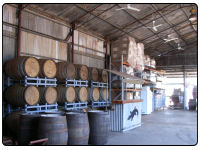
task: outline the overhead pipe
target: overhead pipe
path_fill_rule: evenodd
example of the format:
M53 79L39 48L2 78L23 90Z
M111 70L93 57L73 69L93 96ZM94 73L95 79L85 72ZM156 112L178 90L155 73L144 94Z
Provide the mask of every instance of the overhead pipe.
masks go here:
M18 29L17 42L17 58L20 54L20 50L21 42L21 16L22 8L22 4L19 4L18 7Z

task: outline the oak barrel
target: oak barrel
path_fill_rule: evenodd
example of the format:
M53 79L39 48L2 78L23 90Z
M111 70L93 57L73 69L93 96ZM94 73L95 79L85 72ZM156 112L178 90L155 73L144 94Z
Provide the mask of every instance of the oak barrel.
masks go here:
M21 114L20 117L20 123L18 137L18 141L19 145L27 145L31 142L29 141L38 140L37 135L38 124L40 115L38 114Z
M38 76L39 70L40 72L40 67L37 59L33 57L23 56L19 56L19 57L12 59L7 62L5 66L5 71L8 76L14 79L22 79L26 76L30 77L34 77Z
M88 145L89 133L89 125L87 113L70 112L68 113L66 113L67 118L68 132L68 145Z
M101 91L101 98L106 101L109 99L109 92L107 88L102 88Z
M89 88L90 97L91 97L93 101L99 101L100 97L100 92L99 88Z
M69 79L76 79L77 77L77 70L74 64L65 62L58 62L57 65L57 72L56 76L57 80L62 81L66 79L66 78Z
M108 113L108 112L93 110L94 111L89 111L88 114L89 124L90 128L89 143L89 144L94 145L103 145L107 143L107 141L109 133L110 117Z
M56 76L57 70L56 64L53 60L49 59L40 59L38 60L39 62L40 68L39 77L43 78L45 77L50 78L54 78Z
M76 87L75 90L76 90L77 100L81 102L87 102L89 98L89 93L87 88L85 87Z
M108 82L108 72L107 71L103 69L99 69L100 79L101 82Z
M34 86L29 86L25 87L18 84L16 84L12 86L7 88L5 91L5 97L8 103L10 104L18 107L23 106L26 104L32 105L36 105L39 101L40 97L40 94L38 88Z
M38 128L38 138L40 139L44 138L48 138L47 146L48 145L67 145L68 137L67 122L65 114L64 116L59 114L45 114L40 116Z
M75 101L76 99L76 92L74 87L67 87L63 86L59 86L57 87L58 95L58 104L62 105L63 104L66 102L71 103Z
M43 104L47 104L45 103L49 104L53 104L56 103L58 95L58 93L56 87L40 87L38 88L40 92L40 102L38 103Z
M8 126L9 132L14 139L17 140L18 130L19 132L20 120L20 115L24 112L20 111L16 111L18 112L13 112L8 115L5 119L6 124L7 128Z
M89 73L88 68L86 65L74 64L76 68L77 72L77 78L75 79L88 80Z
M89 79L94 81L95 82L99 81L99 72L97 68L91 67L89 69Z

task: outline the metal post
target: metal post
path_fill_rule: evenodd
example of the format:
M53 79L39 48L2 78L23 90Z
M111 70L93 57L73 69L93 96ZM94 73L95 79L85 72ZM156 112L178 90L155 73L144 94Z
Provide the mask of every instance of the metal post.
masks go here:
M21 42L21 18L22 4L19 4L18 7L18 27L17 40L17 58L20 54L20 50Z
M122 91L121 95L121 99L123 102L124 98L124 88L123 77L121 77L121 89L122 87L121 93ZM123 72L123 54L121 57L121 72Z
M109 72L109 100L111 103L111 81L112 83L111 78L111 72ZM111 71L111 57L110 55L109 64L109 68Z
M74 60L74 36L75 24L73 22L72 27L72 43L71 56L71 61L73 64Z
M187 103L186 100L187 102L186 97L186 73L184 69L184 110L188 109L187 108L186 105Z

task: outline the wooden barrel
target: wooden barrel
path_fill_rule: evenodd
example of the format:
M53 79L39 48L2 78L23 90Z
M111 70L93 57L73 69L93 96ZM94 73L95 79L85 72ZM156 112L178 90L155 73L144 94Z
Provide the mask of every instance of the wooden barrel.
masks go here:
M99 81L99 73L97 68L91 67L89 69L89 80L92 80L96 82Z
M75 79L88 80L89 70L88 72L88 67L86 65L74 64L77 70L77 78Z
M27 145L31 142L29 141L38 140L37 135L38 124L40 115L38 114L21 114L20 117L20 123L18 137L18 141L19 145Z
M77 77L77 71L75 66L73 65L75 64L64 62L58 62L57 65L57 72L56 76L57 80L62 81L66 79L66 78L69 79L76 79Z
M38 60L39 62L40 68L39 77L43 78L45 77L50 78L54 78L56 75L57 69L56 64L53 60L49 59L40 59Z
M89 111L88 114L89 124L90 128L89 143L89 144L94 145L103 145L107 143L107 141L109 133L110 117L108 113L109 112L99 111Z
M76 92L74 87L67 87L63 86L59 86L57 87L58 95L58 104L62 105L66 102L71 103L75 101L76 97Z
M67 118L68 132L68 145L88 145L89 133L89 125L87 113L82 113L72 112L68 112L70 113L66 113Z
M98 88L91 88L87 89L89 90L90 97L94 100L92 101L96 101L96 102L100 100L100 89Z
M109 99L109 92L107 88L102 88L101 91L101 98L106 101Z
M103 69L99 69L100 79L101 82L108 82L108 72L107 71Z
M49 104L52 104L56 103L58 95L57 90L55 87L40 87L38 88L40 92L40 102L38 103L43 104L47 104L45 103Z
M194 86L192 93L193 97L193 99L197 99L197 86Z
M19 56L19 57L12 59L6 63L5 67L5 71L8 76L14 79L22 79L26 76L30 77L34 77L38 76L38 75L40 68L39 64L37 59L33 57L23 56Z
M41 115L39 120L38 131L38 139L47 138L48 138L47 146L48 145L67 145L68 137L67 123L66 116L61 115L57 114L44 114L46 115Z
M6 126L7 126L12 137L16 140L17 140L18 130L19 132L20 120L20 115L24 112L20 111L16 111L18 112L13 112L10 114L5 118Z
M38 88L34 86L29 86L25 87L18 84L16 84L12 86L7 88L5 91L5 97L8 103L10 104L18 107L23 106L26 104L32 105L36 105L39 102L40 96Z
M81 102L87 102L89 98L89 93L87 88L85 87L76 87L75 90L76 90L77 100Z

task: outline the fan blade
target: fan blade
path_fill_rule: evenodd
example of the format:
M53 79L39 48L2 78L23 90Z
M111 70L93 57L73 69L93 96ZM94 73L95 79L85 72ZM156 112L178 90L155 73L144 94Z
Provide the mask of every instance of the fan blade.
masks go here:
M116 9L117 10L127 9L127 7L122 8Z
M155 26L156 28L162 26L164 24L160 24Z
M127 8L131 10L138 11L139 12L141 10L136 8L130 7Z
M143 26L143 28L151 28L153 27Z
M154 25L153 29L154 31L158 31L156 27Z

